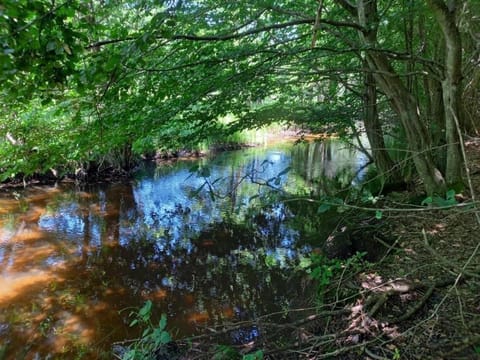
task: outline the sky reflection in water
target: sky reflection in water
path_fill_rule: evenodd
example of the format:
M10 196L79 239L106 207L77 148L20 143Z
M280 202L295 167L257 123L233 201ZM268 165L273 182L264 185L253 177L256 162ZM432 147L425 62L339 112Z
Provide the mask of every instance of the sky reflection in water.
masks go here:
M318 187L319 177L334 178L340 176L334 183L351 181L352 176L367 160L338 143L302 145L293 149L289 146L224 153L212 160L205 159L189 162L180 162L158 168L145 168L132 185L93 186L82 190L69 186L33 188L24 192L0 196L0 328L0 345L9 342L10 353L23 351L27 355L54 353L73 354L83 345L95 343L88 354L90 358L100 357L103 351L108 351L112 342L137 335L136 330L128 327L128 311L118 312L123 309L140 306L147 299L154 301L156 314L167 313L169 317L169 328L178 330L180 336L194 333L197 324L218 324L226 320L250 318L278 310L287 305L294 291L288 282L289 268L300 252L308 250L308 245L298 239L300 234L283 221L291 215L283 203L273 202L264 207L260 217L250 212L249 206L259 206L259 196L266 195L275 187L294 192L299 189L307 189L318 194L326 190ZM257 328L230 335L237 343L258 336ZM254 225L253 230L246 230L242 224L246 222ZM291 170L276 178L288 166ZM362 172L353 181L361 181ZM271 186L259 185L267 181Z

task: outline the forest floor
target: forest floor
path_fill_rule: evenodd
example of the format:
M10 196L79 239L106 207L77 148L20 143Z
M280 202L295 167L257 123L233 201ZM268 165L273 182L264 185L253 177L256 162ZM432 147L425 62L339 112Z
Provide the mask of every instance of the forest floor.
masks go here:
M457 196L460 206L444 210L419 208L415 211L393 211L384 215L394 242L383 259L355 275L351 280L360 291L357 296L344 303L349 307L349 311L330 321L332 328L328 332L336 335L337 346L328 350L315 347L317 351L297 358L373 359L446 359L480 359L480 208L473 206L461 206L468 201L474 200L480 196L480 140L466 142L473 195L468 188L463 195ZM403 194L405 198L413 196L411 192ZM392 194L401 198L402 194Z
M374 272L364 276L370 277L368 282L363 281L362 285L367 287L376 281L370 278L378 276L385 280L394 281L400 279L408 284L405 288L392 291L377 316L386 315L395 318L399 320L395 325L398 336L392 336L390 349L396 349L393 354L380 354L380 358L417 359L480 359L480 213L477 207L460 207L451 209L388 214L388 221L393 225L392 232L397 240L394 251L384 262L375 265ZM466 142L473 195L468 189L460 200L464 202L477 199L480 194L480 140Z
M424 206L410 207L400 200L416 196L412 191L388 195L385 200L388 206L397 209L384 212L383 219L388 225L388 237L393 240L391 244L385 243L380 237L378 245L386 249L385 255L377 263L348 265L323 288L323 300L319 303L317 294L310 298L310 302L306 301L307 294L296 294L303 307L289 310L286 322L277 322L278 314L257 319L252 323L234 324L229 328L190 340L189 350L183 359L206 359L214 344L227 334L249 326L256 326L263 335L254 342L236 347L239 352L247 355L242 359L359 359L370 360L433 359L437 360L470 359L480 359L480 207L466 204L480 195L480 139L470 141L466 144L473 195L468 189L462 194L457 195L458 205L449 209L428 208ZM308 280L305 287L311 289L315 287ZM218 355L218 351L209 355L214 356ZM297 278L292 281L302 281Z

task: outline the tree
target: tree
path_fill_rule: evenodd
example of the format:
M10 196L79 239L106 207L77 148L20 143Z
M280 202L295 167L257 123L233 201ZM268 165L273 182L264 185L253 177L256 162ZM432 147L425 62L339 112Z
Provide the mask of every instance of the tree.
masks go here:
M225 127L219 125L218 118L232 113L238 121L229 125L230 131L256 127L279 120L307 125L312 128L329 127L346 134L357 120L364 122L378 169L385 174L399 174L397 165L392 161L385 146L383 123L400 124L417 171L428 193L444 194L447 187L457 186L461 179L461 160L457 122L462 124L461 83L462 36L456 23L458 3L429 0L428 7L409 1L396 4L384 1L364 0L324 0L317 3L301 0L228 2L220 5L215 1L161 1L115 2L91 1L87 3L68 1L56 7L45 1L36 0L30 8L23 2L11 2L6 18L11 27L0 34L9 51L2 65L14 72L6 76L9 99L15 99L14 87L24 80L32 89L37 78L47 88L50 98L58 99L67 95L78 104L75 119L65 120L85 129L83 159L89 160L112 154L130 154L198 142L208 134L225 132ZM438 46L426 28L443 33L445 53L433 52ZM35 54L33 66L21 68L30 51ZM441 159L435 146L446 143L446 160ZM4 111L4 120L17 111L13 105ZM43 39L29 46L27 40L31 35ZM446 123L440 127L431 125L441 116ZM400 15L406 20L403 25L395 21ZM38 98L42 94L26 91ZM389 109L381 104L386 101L390 104ZM47 23L41 21L46 17L52 20ZM25 25L31 33L24 32Z
M456 13L460 1L449 1L448 5L442 0L428 0L429 7L433 10L434 15L443 33L445 45L445 63L442 81L443 100L447 149L446 170L445 174L447 182L452 185L457 185L461 182L462 160L459 147L460 139L459 135L460 127L463 122L461 117L462 69L462 49L460 33L456 23Z

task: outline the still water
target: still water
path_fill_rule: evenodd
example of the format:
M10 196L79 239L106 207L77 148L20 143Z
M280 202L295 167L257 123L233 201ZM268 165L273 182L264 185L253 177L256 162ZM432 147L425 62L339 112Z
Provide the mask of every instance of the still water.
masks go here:
M201 332L204 327L258 316L287 308L297 285L289 281L291 270L311 248L311 244L302 234L302 230L288 223L293 214L275 195L283 192L317 194L328 193L360 181L364 173L358 171L366 161L363 156L336 142L297 144L287 144L223 153L213 158L184 161L158 166L143 166L132 183L77 187L72 184L29 188L0 194L0 358L23 359L63 358L108 359L114 342L138 336L139 329L129 327L131 311L151 299L156 315L167 314L169 331L177 338ZM258 335L252 330L241 339L232 338L232 342L245 341Z

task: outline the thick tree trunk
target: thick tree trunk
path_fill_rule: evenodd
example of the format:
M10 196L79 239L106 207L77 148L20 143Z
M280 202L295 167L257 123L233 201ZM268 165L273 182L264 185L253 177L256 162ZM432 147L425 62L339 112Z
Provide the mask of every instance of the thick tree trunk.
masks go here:
M386 183L399 182L398 171L386 148L383 131L380 120L378 116L377 101L377 93L375 81L373 74L371 72L367 72L365 76L364 89L364 123L367 137L370 144L372 157L378 169L379 173L383 175ZM367 67L367 63L365 62L365 67Z
M432 129L433 142L436 146L444 141L445 121L445 116L443 98L443 94L442 83L436 79L430 78L426 80L426 90L427 92L426 97L428 98L427 117L429 119Z
M376 79L380 87L389 98L392 106L398 116L405 131L410 150L411 150L414 163L418 173L424 183L425 189L428 194L444 194L446 189L444 179L440 171L435 167L430 147L430 141L426 129L419 116L419 111L417 103L415 99L407 90L401 81L391 68L384 58L382 54L375 54L370 56L369 62L372 68L377 69L378 73Z
M444 179L441 173L434 165L431 148L429 135L425 126L421 121L417 101L404 84L389 62L384 53L377 51L370 51L366 50L366 57L369 67L373 73L376 81L381 90L386 94L394 110L397 114L405 131L407 140L417 172L423 181L427 194L444 194L446 189ZM378 17L376 0L358 0L357 5L355 9L358 17L359 23L365 30L359 33L361 40L366 48L375 48L377 44L377 35ZM341 5L345 7L345 1L340 1ZM346 9L352 12L352 7Z
M433 11L435 17L444 35L445 45L445 71L442 83L444 112L445 116L445 135L447 144L446 175L446 180L448 185L457 186L462 183L462 165L463 163L460 148L459 127L461 123L461 94L462 90L461 86L462 78L461 68L462 54L462 49L460 33L456 24L456 0L448 1L448 6L441 0L428 0L428 4Z

